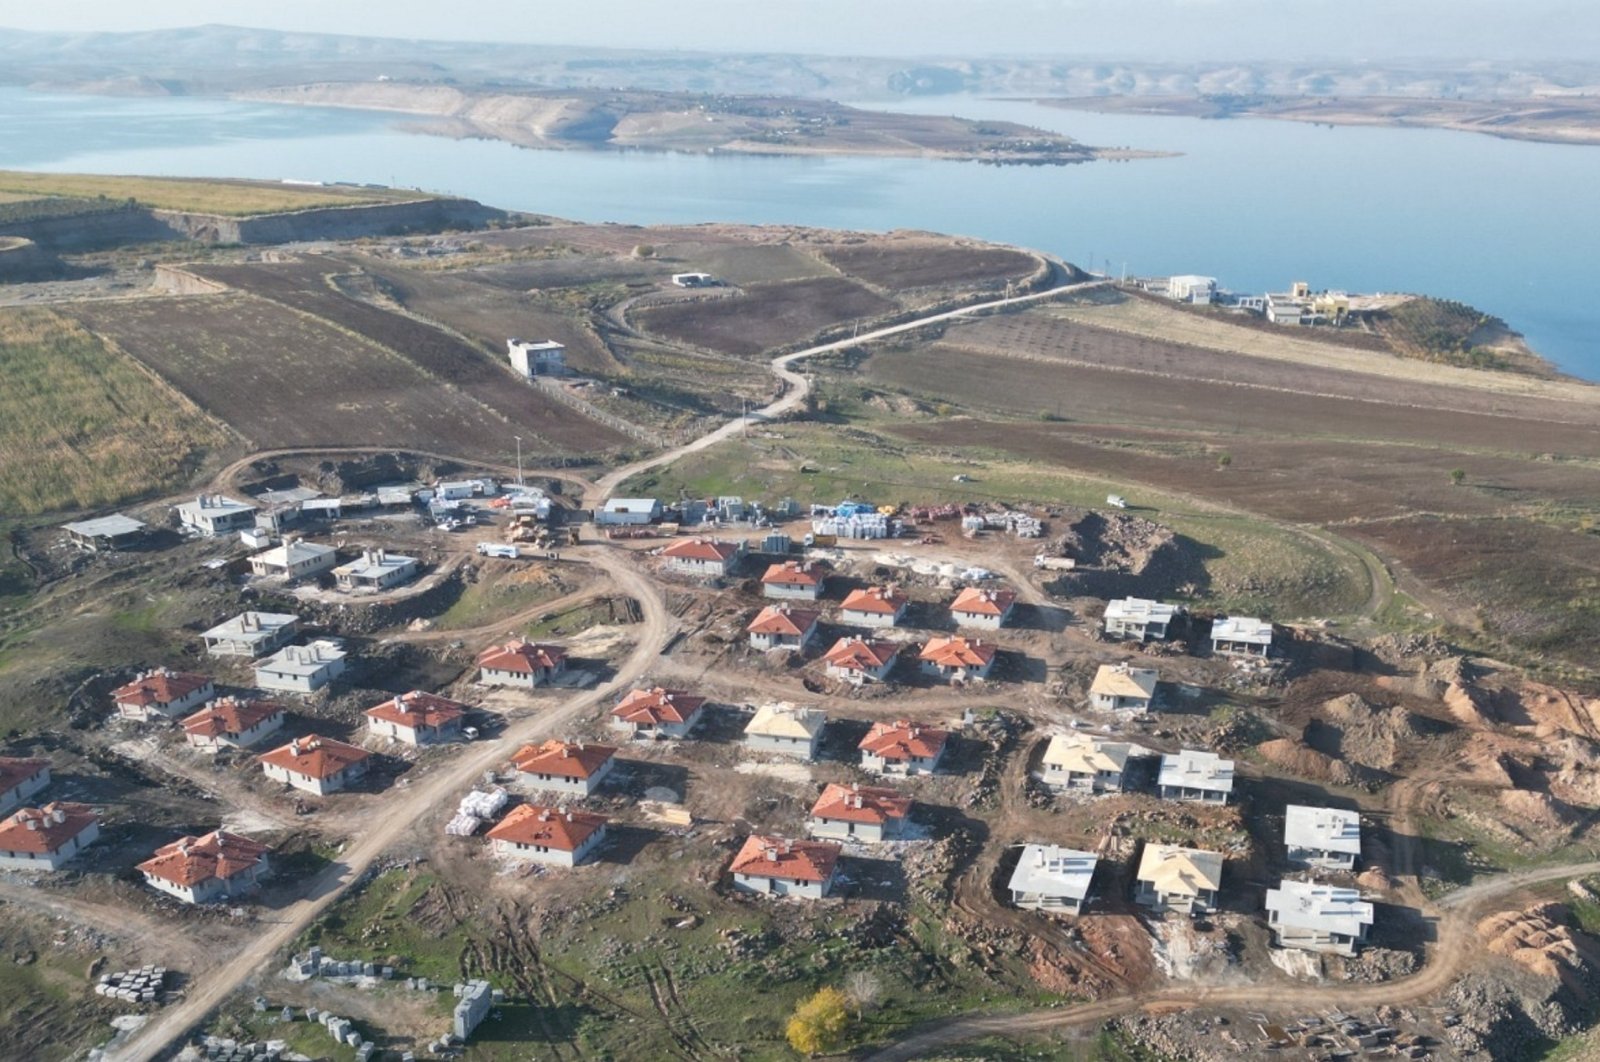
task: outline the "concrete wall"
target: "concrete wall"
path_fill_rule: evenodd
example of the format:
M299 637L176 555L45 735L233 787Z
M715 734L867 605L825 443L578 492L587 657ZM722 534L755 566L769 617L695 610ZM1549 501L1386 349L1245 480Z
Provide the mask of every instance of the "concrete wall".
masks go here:
M517 844L499 839L493 842L496 854L507 858L553 866L571 868L584 862L604 842L606 830L603 826L587 838L574 852L568 852L550 848Z
M827 883L805 883L739 874L735 874L733 881L734 887L742 891L766 895L785 896L793 896L811 899L821 899L827 894Z
M811 739L765 735L746 735L743 742L750 751L770 753L796 757L807 761L814 760L821 737L820 733Z
M952 617L959 627L984 630L999 630L1007 623L1010 617L1010 610L1003 616L992 616L983 614L959 612L952 611Z
M1082 899L1039 893L1027 893L1012 891L1012 905L1022 909L1042 910L1076 915L1081 912Z
M763 583L763 593L765 597L773 599L815 601L819 599L822 589L820 585L809 586Z
M0 796L0 812L6 812L20 805L32 795L41 791L48 785L51 779L50 768L44 767L36 776L24 780Z
M368 766L365 760L324 779L318 779L292 772L272 764L263 764L264 773L271 779L288 784L295 788L317 795L327 795L341 790L365 774Z
M841 611L840 615L842 620L849 625L868 628L891 628L897 625L905 609L896 615L860 611L851 609Z
M837 840L853 840L865 843L879 843L894 834L882 825L873 823L856 823L812 817L807 819L807 827L812 836L822 839Z

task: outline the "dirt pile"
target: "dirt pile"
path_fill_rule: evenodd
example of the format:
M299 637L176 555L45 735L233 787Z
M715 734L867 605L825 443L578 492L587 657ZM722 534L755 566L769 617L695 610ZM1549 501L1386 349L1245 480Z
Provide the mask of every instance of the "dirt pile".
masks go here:
M1372 703L1355 694L1347 694L1322 703L1316 718L1307 725L1304 736L1305 743L1319 752L1375 772L1388 773L1394 771L1408 753L1415 753L1419 745L1433 733L1425 721L1399 706L1384 706Z
M1340 785L1352 785L1358 780L1347 764L1308 747L1300 741L1288 738L1276 738L1257 745L1256 750L1268 762L1300 778Z
M1542 752L1550 766L1545 777L1551 793L1557 798L1571 804L1586 807L1600 806L1600 745L1579 736L1564 735L1559 738L1542 743Z
M1575 931L1567 925L1568 913L1562 904L1546 903L1518 911L1505 911L1482 919L1477 926L1477 932L1491 952L1507 957L1520 966L1543 977L1558 979L1584 997L1600 968L1600 943L1580 931Z
M1569 827L1576 818L1571 808L1553 798L1549 793L1519 789L1501 791L1498 798L1498 805L1502 811L1526 832L1546 833L1550 831L1562 831Z
M1577 693L1526 679L1514 695L1515 707L1523 724L1532 726L1538 736L1551 736L1561 733L1569 733L1594 740L1600 738L1600 699L1586 698Z
M1143 518L1123 513L1088 512L1067 527L1065 532L1050 542L1045 552L1077 559L1077 570L1060 580L1074 594L1108 597L1127 595L1160 596L1198 585L1204 578L1204 569L1198 557L1172 529Z

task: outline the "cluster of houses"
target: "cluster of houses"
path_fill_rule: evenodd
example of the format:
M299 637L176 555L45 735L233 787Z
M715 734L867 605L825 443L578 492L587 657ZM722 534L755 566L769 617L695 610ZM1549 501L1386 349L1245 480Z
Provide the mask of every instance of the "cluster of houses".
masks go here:
M1141 642L1164 641L1180 611L1179 606L1133 597L1109 601L1102 620L1102 629L1106 638ZM1233 657L1266 659L1269 655L1274 635L1272 623L1258 618L1230 616L1214 619L1210 634L1210 647L1213 654Z

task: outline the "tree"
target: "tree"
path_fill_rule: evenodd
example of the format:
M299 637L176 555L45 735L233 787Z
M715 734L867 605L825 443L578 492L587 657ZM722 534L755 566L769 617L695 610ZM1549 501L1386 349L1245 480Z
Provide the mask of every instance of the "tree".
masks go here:
M1218 456L1217 461L1218 467L1224 469L1229 467L1232 462L1231 454L1224 452Z
M866 970L857 970L849 975L845 981L844 992L858 1019L866 1012L874 1008L881 997L882 985L877 976Z
M1464 470L1458 468L1452 470L1449 474L1450 483L1454 486L1458 486L1462 484L1466 478L1466 474Z
M832 1050L840 1045L849 1020L846 996L836 988L825 987L797 1006L786 1027L786 1038L793 1049L804 1055L812 1055Z

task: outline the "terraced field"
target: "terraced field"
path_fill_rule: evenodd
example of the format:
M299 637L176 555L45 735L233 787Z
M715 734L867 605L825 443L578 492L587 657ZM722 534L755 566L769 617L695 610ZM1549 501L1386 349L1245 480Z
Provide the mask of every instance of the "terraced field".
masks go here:
M729 354L749 357L799 342L828 327L893 312L897 305L853 281L840 277L825 277L779 283L749 285L740 296L706 301L688 301L644 309L635 315L637 325L662 337Z

